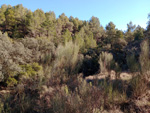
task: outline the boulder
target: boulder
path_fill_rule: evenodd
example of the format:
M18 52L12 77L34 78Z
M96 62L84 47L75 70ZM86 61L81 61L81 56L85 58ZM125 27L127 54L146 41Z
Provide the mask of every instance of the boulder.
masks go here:
M124 72L120 74L120 79L123 80L128 80L132 79L132 75L128 73Z

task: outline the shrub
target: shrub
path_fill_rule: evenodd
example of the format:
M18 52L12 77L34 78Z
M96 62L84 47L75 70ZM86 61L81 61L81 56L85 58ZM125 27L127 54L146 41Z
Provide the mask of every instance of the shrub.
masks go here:
M12 92L13 93L9 95L5 98L3 98L4 103L3 108L3 112L6 113L16 113L14 112L21 113L19 112L26 113L31 113L37 111L38 111L38 110L36 102L38 95L37 91L38 87L37 86L35 90L33 87L35 84L35 82L32 82L32 86L30 86L30 82L27 82L26 87L24 84L24 89L21 89L22 91L16 89Z
M127 44L127 43L124 38L120 38L115 40L114 41L112 45L112 48L116 50L122 50Z
M56 50L56 59L54 63L54 68L57 69L58 74L59 73L63 72L61 73L65 73L69 75L72 74L76 73L79 70L77 69L81 66L78 64L81 64L82 60L83 57L80 57L80 55L78 55L79 51L79 46L75 44L72 43L74 42L67 42L65 46L61 45L60 44Z
M113 63L113 55L110 53L104 52L103 51L100 55L99 59L100 69L102 73L104 73L108 71L110 71L112 63Z
M141 47L140 60L141 72L144 73L145 73L150 70L150 65L149 52L149 40L145 40L141 43Z
M18 82L15 78L9 77L6 82L7 86L13 86L17 84Z
M130 55L129 54L126 58L128 67L131 72L134 72L139 71L140 67L139 63L138 63L137 59L136 59L134 54Z
M21 65L22 71L20 74L22 74L26 76L27 77L32 77L38 74L39 71L43 69L42 68L38 63L33 63L31 64Z
M128 89L133 92L130 92L133 94L130 96L135 97L139 97L140 96L144 93L145 93L148 87L147 84L148 86L146 79L144 79L142 75L138 75L132 79L130 83L132 89Z

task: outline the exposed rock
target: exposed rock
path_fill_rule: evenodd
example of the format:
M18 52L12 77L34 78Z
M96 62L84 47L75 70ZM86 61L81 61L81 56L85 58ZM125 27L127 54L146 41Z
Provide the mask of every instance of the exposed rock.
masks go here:
M110 78L111 80L115 80L116 78L116 72L113 70L111 70L110 74Z
M105 73L102 73L95 75L92 76L92 75L85 77L86 82L87 81L92 80L90 81L95 80L98 79L96 80L107 79L105 78L110 77L110 80L115 80L116 78L116 72L113 70L112 70L108 73L109 72Z
M124 72L120 74L120 79L123 80L128 80L132 79L132 75L128 73Z
M89 81L97 80L106 79L108 76L110 80L116 80L116 72L113 70L112 70L108 73L102 73L95 75L91 75L84 78L86 79L84 80ZM121 74L120 72L120 79L123 80L130 80L135 76L138 74L131 74L126 72L122 72Z
M85 78L86 81L92 80L96 80L96 79L100 80L101 79L106 79L104 78L108 77L108 75L104 75L98 74L99 75L95 75L91 76L91 75Z

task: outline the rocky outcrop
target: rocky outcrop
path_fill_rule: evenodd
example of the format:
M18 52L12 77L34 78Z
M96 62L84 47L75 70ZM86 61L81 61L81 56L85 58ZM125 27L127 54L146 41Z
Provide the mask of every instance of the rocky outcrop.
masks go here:
M101 73L96 75L91 76L93 75L91 75L87 77L85 77L86 82L87 81L98 80L109 78L111 80L115 80L116 78L116 72L113 70L112 70L108 73L109 72L105 73Z
M101 73L96 75L92 75L85 77L85 80L88 81L99 80L109 78L111 80L116 80L117 79L116 72L113 70L112 70L108 73ZM121 72L118 79L123 80L128 80L132 79L134 75L126 72L122 72L122 74Z

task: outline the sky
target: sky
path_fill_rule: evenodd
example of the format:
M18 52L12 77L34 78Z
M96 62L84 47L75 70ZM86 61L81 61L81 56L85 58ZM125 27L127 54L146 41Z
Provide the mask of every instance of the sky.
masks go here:
M33 11L34 11L37 9L42 9L44 12L53 11L55 12L57 18L58 17L63 13L68 17L72 16L75 17L79 18L81 20L90 20L91 17L94 16L99 18L101 25L105 28L106 25L111 21L115 24L117 29L123 30L123 31L127 29L127 22L128 24L131 20L133 23L134 24L139 25L144 28L146 28L148 20L148 15L150 12L150 0L0 0L0 6L4 4L14 6L20 4L21 4L25 7Z

